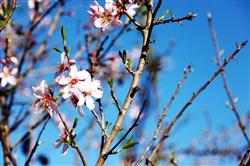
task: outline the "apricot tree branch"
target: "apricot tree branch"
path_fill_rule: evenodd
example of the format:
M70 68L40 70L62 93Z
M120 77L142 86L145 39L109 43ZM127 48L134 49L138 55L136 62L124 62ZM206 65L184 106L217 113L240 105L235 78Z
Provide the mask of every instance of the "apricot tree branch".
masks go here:
M223 72L225 71L221 72L221 76L224 86L225 89L231 105L231 109L233 112L238 122L238 125L241 130L241 132L243 135L245 139L248 144L249 148L250 146L250 140L248 136L246 128L242 121L239 113L237 109L236 108L234 100L230 89L229 84L227 80L225 72ZM220 52L219 45L215 31L213 26L212 17L212 16L209 12L208 17L208 21L210 30L213 43L216 55L216 63L219 68L221 66L220 55L221 57Z
M192 103L201 92L205 90L208 85L222 72L224 71L224 69L231 60L234 59L237 54L247 43L247 41L245 41L240 44L240 45L237 46L236 50L232 53L230 57L225 60L224 62L218 69L210 78L207 82L200 87L191 97L181 110L179 112L174 119L170 124L165 130L158 143L149 157L147 159L145 164L152 163L153 158L157 151L161 146L166 138L168 137L170 132L176 123L182 116L183 114L186 110Z
M168 103L164 108L163 112L159 118L156 130L155 129L153 137L149 144L144 151L137 162L136 162L135 166L138 166L146 156L148 152L156 140L159 134L161 127L162 129L162 124L163 120L165 117L168 110L172 104L183 85L187 79L188 76L192 71L191 65L189 65L187 69L184 70L184 76L178 84L176 89Z

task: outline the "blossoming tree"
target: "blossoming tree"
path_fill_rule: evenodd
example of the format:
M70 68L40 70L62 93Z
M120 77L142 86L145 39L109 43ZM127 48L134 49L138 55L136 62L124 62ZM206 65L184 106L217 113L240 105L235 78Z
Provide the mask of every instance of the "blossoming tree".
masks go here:
M8 165L34 165L38 162L47 165L50 158L67 158L69 149L78 157L70 160L76 164L83 165L99 165L120 163L122 165L152 165L169 163L176 166L182 160L177 156L191 154L200 158L202 165L203 156L229 157L234 156L233 162L237 161L241 165L247 165L250 161L250 142L247 130L245 116L241 116L236 105L238 98L233 97L225 72L227 65L236 58L247 44L247 40L237 44L234 51L222 61L223 51L220 50L218 40L212 23L212 14L208 13L207 18L216 55L215 60L217 68L211 76L207 73L205 82L197 86L195 90L191 95L182 105L174 116L166 123L166 115L193 70L191 64L187 64L174 92L167 103L159 95L163 89L158 87L159 82L163 80L161 73L167 73L165 68L171 67L171 59L158 55L154 46L156 40L165 40L160 37L155 39L154 30L161 26L172 23L180 26L188 21L194 20L199 15L191 12L182 17L175 17L171 10L163 8L165 1L159 0L99 0L77 2L62 0L30 0L24 3L13 0L2 0L0 8L0 37L1 57L0 82L1 112L0 135L2 160L1 164ZM233 114L236 132L244 142L240 143L240 147L228 148L230 144L211 146L213 144L208 140L204 142L210 147L199 152L200 146L190 145L186 150L178 147L171 146L165 145L179 127L183 127L182 121L191 104L214 82L215 78L220 76L222 77L224 87L229 100L226 105ZM89 21L83 20L83 26L76 25L77 31L76 38L72 37L73 31L71 19L77 18L78 13L73 10L88 6L88 11L82 11L83 14L89 17ZM59 153L56 149L62 146L61 155L40 153L39 149L45 147L52 147L54 151ZM216 138L223 140L232 138L230 124ZM161 50L168 50L163 54L169 54L173 51L175 42L173 41ZM25 13L28 17L26 21L18 21ZM119 45L120 38L127 40L123 44ZM122 37L132 32L134 37ZM166 105L161 109L160 103L164 101ZM69 19L69 22L63 23L63 19ZM133 45L133 41L140 43ZM42 135L46 136L42 142ZM66 6L70 4L70 9ZM164 93L164 97L169 95ZM18 10L24 8L24 11Z

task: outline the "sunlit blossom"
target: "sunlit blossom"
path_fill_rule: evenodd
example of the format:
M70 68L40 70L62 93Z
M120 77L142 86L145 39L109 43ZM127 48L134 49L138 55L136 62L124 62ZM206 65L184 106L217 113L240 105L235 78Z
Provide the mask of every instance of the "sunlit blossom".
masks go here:
M0 71L1 85L2 87L6 87L8 83L12 85L16 85L17 81L15 77L15 74L16 76L18 70L17 69L17 68L10 69L9 67L5 66L3 66L3 68L1 72Z
M40 85L36 87L32 86L33 94L37 99L33 107L33 111L34 113L38 113L45 112L45 111L49 113L51 117L53 116L53 112L57 112L59 111L59 107L58 106L55 102L52 95L49 92L48 86L46 82L44 81L45 80L41 81Z

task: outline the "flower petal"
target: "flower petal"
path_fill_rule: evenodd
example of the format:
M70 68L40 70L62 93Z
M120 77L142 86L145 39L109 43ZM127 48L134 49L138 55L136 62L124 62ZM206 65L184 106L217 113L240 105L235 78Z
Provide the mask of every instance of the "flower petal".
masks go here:
M86 99L86 106L91 110L93 110L95 108L94 101L92 98L93 97L87 96Z
M77 106L77 109L79 116L83 117L84 116L84 112L81 106Z
M61 156L63 156L67 154L68 146L68 144L64 144L63 147L61 154Z
M59 148L60 147L62 143L61 139L57 139L55 143L54 142L54 147L57 148Z

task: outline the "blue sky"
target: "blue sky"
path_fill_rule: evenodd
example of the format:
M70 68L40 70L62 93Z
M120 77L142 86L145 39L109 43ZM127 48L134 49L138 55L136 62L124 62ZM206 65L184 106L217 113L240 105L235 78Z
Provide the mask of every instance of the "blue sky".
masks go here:
M225 50L225 57L228 57L235 49L235 42L241 42L249 39L250 34L249 30L250 26L249 22L250 18L249 1L237 0L198 1L193 0L189 1L172 1L164 1L160 11L159 16L167 9L171 9L176 18L184 16L191 11L200 15L191 22L185 20L182 25L176 23L174 24L161 25L154 30L153 36L156 40L153 47L157 53L163 53L169 41L175 39L176 45L170 57L172 61L172 66L171 70L163 70L159 77L159 86L160 104L161 111L173 92L178 82L183 75L183 70L188 64L192 64L194 71L190 76L169 111L167 116L167 120L171 120L184 105L192 94L195 91L213 74L217 67L212 60L215 54L212 43L206 15L210 11L213 15L213 21L221 49ZM170 138L168 144L174 142L180 147L186 147L191 144L192 140L199 137L207 126L204 117L204 110L208 110L213 120L213 130L216 131L220 125L229 126L237 122L232 112L226 108L224 102L228 100L221 80L219 77L192 103L184 117L191 116L190 122L179 131ZM250 62L249 56L249 44L237 56L238 62L234 61L225 69L233 96L239 96L237 107L241 115L244 115L250 108L249 66ZM77 22L88 22L87 10L92 1L88 0L84 1L76 0L66 4L67 9L74 9L76 16L71 18L65 17L59 21L66 28L68 37L68 45L72 47L72 54L76 50L75 46L78 39L82 37L84 33L76 34L76 30ZM60 150L53 149L53 143L57 138L59 133L51 122L41 138L46 142L38 147L38 153L47 154L50 158L50 165L71 165L73 160L74 150L69 150L68 156L60 157ZM19 6L14 14L14 21L18 22L27 21L28 17L27 9L27 5L25 1L18 1ZM130 40L133 44L140 39L138 33L130 32L118 41L118 45L122 49L132 49L132 45L125 41ZM87 158L89 165L94 165L99 151L84 148L82 151ZM147 133L145 133L146 142L151 139L153 131L156 128L155 118L146 122ZM121 103L123 102L124 95L128 87L129 79L124 86L120 87L118 96ZM113 106L109 106L106 113L106 117L110 115L109 119L113 121L117 114ZM85 118L90 119L91 114L87 111L86 116L81 121L78 130L87 126ZM50 44L52 45L61 40L59 31L56 31ZM111 156L107 161L107 165L117 165L118 161L116 156ZM83 138L79 144L81 148L90 143L91 135L90 138ZM50 55L55 57L52 63L58 63L59 57L57 54L51 51ZM190 164L193 160L190 158L179 164L183 165ZM236 165L235 160L228 160L224 164ZM19 130L13 141L18 139L23 130ZM25 159L21 155L18 159L20 163L24 163ZM66 105L68 109L63 109L62 112L66 112L73 107ZM76 116L75 112L69 110L68 114ZM104 92L108 94L106 86L104 84ZM126 120L124 126L129 126ZM21 14L24 19L21 19L19 14ZM153 109L151 115L155 115ZM32 115L36 117L40 115ZM153 121L155 125L151 125ZM241 139L242 142L246 141ZM40 82L40 80L35 81Z

